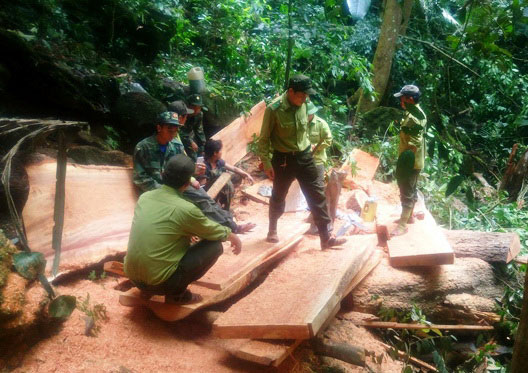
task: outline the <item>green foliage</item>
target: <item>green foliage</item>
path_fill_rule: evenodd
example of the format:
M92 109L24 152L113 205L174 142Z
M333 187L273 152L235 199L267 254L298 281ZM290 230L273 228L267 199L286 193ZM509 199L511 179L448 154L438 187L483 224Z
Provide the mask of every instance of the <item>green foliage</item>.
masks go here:
M100 331L101 326L101 322L104 322L108 320L107 310L104 304L99 303L92 305L90 302L90 295L91 294L87 293L86 298L78 297L79 302L77 304L78 309L85 314L86 327L85 334L87 335L96 336Z
M49 313L53 318L62 319L67 319L72 313L76 306L76 299L74 296L62 295L52 300L49 306Z
M17 272L23 277L30 280L36 279L38 275L42 274L45 268L46 262L42 253L34 252L21 252L13 255L13 264Z
M104 271L98 276L96 271L94 270L93 270L89 272L88 277L89 280L95 282L99 280L103 280L105 279L107 275L105 271Z

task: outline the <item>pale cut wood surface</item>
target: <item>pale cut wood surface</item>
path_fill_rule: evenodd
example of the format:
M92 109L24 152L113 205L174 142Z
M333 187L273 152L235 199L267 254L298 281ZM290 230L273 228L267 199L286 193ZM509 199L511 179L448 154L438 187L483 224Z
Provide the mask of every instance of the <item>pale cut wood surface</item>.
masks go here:
M424 208L425 217L424 220L415 219L415 223L407 225L408 231L406 234L395 237L391 237L387 244L389 251L390 264L395 267L402 266L429 266L449 264L453 264L455 256L454 252L442 231L437 225L430 213Z
M300 186L297 180L294 180L289 189L285 201L285 212L291 212L302 211L305 199L300 188ZM271 187L272 189L273 183L270 179L264 179L244 189L242 193L252 200L258 202L263 203L269 205L270 197L264 196L258 193L261 186Z
M319 240L316 236L306 240L304 245L273 270L262 284L250 294L235 304L213 324L213 333L222 338L292 339L306 339L315 335L334 310L347 287L376 246L377 238L373 235L366 235L352 237L342 248L320 251Z
M79 268L88 263L95 263L109 255L126 251L127 243L137 197L132 181L132 168L109 166L89 166L68 164L66 172L64 221L60 271ZM53 251L51 247L52 235L56 172L56 160L47 159L26 167L29 177L30 189L28 199L23 211L23 216L29 243L32 250L43 253L47 260L48 269L52 262Z
M247 144L253 140L253 133L257 136L259 135L266 106L265 102L261 101L253 107L247 117L242 116L236 119L213 136L212 138L216 140L221 140L223 144L223 159L229 164L234 165L242 159L247 153Z
M225 289L235 279L242 273L253 267L283 247L285 243L305 233L309 227L308 223L303 222L306 218L308 214L284 214L278 227L279 243L270 243L265 240L267 224L264 220L267 216L261 217L259 221L260 225L252 231L238 236L241 238L243 245L242 251L237 255L233 254L232 251L225 246L224 253L219 258L212 268L201 278L196 283L203 286L218 290Z
M455 253L456 257L472 257L481 259L491 263L496 262L508 263L516 257L520 251L520 241L519 236L515 233L489 232L485 232L465 230L443 230Z
M218 178L209 189L206 193L213 199L215 199L224 186L229 182L231 178L231 174L227 172L223 172Z
M355 189L357 188L366 189L374 177L379 164L379 159L359 149L353 149L349 156L350 161L355 162L356 168L355 167L356 173L352 177L350 163L344 163L340 169L347 172L347 176L342 185L350 189Z

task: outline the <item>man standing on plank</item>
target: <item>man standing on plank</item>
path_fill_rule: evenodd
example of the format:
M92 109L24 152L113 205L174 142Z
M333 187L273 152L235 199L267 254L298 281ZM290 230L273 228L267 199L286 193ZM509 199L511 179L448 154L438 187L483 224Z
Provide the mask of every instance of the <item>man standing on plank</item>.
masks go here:
M413 213L414 207L417 200L417 182L419 174L424 166L425 152L425 141L424 134L426 126L426 116L418 103L421 95L419 88L414 85L405 85L394 96L399 97L401 106L405 111L404 118L400 130L399 157L397 163L396 175L397 181L400 191L400 196L402 207L402 212L397 226L391 233L392 236L404 235L407 231L407 224L414 222Z
M273 101L267 106L264 116L258 144L258 151L268 177L273 180L273 188L269 210L269 228L267 238L267 242L278 242L277 227L278 220L284 211L286 195L293 180L297 179L311 211L320 236L321 248L325 249L343 244L346 239L340 239L330 236L328 229L330 219L328 215L323 182L318 176L317 169L314 162L308 132L308 117L305 103L310 94L315 94L310 77L300 74L294 76L290 79L287 91ZM274 150L270 160L270 149Z

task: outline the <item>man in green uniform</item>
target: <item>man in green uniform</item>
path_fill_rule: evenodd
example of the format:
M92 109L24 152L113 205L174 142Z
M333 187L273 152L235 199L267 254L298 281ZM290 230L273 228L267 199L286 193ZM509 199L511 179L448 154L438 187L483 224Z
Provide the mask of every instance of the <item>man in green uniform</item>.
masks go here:
M332 135L328 123L323 119L316 115L318 108L311 102L307 102L307 110L309 126L309 138L311 145L312 153L319 177L324 180L325 165L327 160L326 150L332 143Z
M202 277L223 252L221 241L230 241L235 254L240 253L242 246L240 239L228 228L209 219L194 205L184 198L183 192L190 184L191 177L195 170L195 164L189 157L181 154L169 158L162 175L163 186L142 194L137 202L130 234L127 253L124 262L124 271L131 281L142 290L142 296L147 298L155 294L166 295L166 303L186 303L198 301L199 297L193 295L187 289L188 284ZM191 245L191 236L197 236L203 240L198 243Z
M294 179L298 181L312 213L320 235L321 245L323 249L342 244L345 240L331 237L328 230L330 219L327 212L326 200L323 182L318 176L312 154L310 141L308 135L308 119L305 102L310 94L314 94L311 81L307 76L299 74L294 76L290 79L287 91L270 103L266 108L258 143L258 151L266 173L269 178L273 180L273 188L269 210L269 229L266 241L273 242L278 242L277 229L277 221L284 211L287 192ZM273 149L273 154L270 160L270 149Z
M133 181L136 186L143 192L159 188L163 185L161 175L169 158L178 154L185 154L184 148L178 136L178 132L183 124L177 113L173 112L164 112L160 116L156 125L157 132L153 135L139 142L135 147L133 160L134 164ZM222 209L200 186L199 182L193 179L190 186L184 192L184 196L191 201L209 218L221 224L230 227L235 233L244 233L254 227L253 223L249 223L242 225L237 225L234 221L232 216L229 212ZM205 171L205 165L201 164L196 164L196 175L202 175Z
M426 126L426 116L418 103L421 95L419 88L414 85L406 85L397 93L393 96L399 97L401 106L405 111L404 117L400 131L399 156L397 165L396 176L400 192L400 196L402 207L402 211L401 216L396 227L391 233L392 237L407 233L407 224L413 222L413 214L414 206L417 200L417 182L419 174L424 165L425 153L425 141L424 134Z
M201 94L194 93L188 96L186 101L187 105L193 112L188 117L185 125L180 132L180 136L186 152L188 156L195 160L199 156L203 154L204 147L206 140L203 128L203 114L202 110L206 110L203 103Z

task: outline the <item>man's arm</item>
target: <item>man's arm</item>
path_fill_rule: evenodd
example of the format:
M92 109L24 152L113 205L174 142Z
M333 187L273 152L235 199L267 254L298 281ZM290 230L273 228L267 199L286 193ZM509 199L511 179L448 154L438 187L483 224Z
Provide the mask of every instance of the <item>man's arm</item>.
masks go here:
M258 154L264 166L265 171L266 170L271 168L270 149L270 136L271 134L274 114L272 110L268 107L267 107L264 114L261 130L257 145Z
M198 146L198 148L199 152L203 152L203 148L205 144L206 140L203 127L203 113L200 113L198 118L194 120L196 121L193 127L194 134L194 138L195 142Z
M323 150L329 147L332 143L332 135L329 127L326 121L322 121L321 124L320 136L321 142L318 149Z
M133 172L133 183L143 191L147 191L159 188L161 185L147 172L146 167L149 161L148 155L145 149L136 146L133 157L133 163L134 167Z

